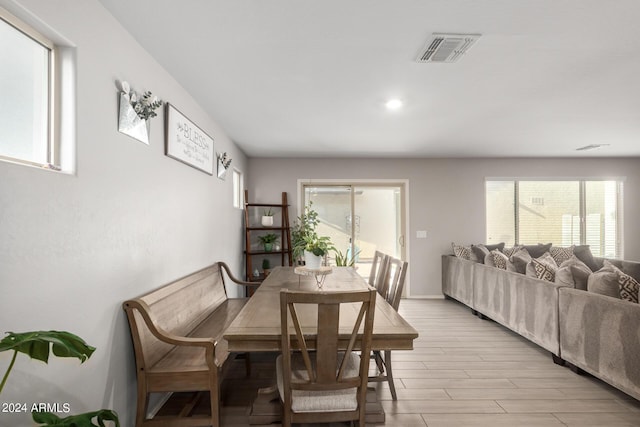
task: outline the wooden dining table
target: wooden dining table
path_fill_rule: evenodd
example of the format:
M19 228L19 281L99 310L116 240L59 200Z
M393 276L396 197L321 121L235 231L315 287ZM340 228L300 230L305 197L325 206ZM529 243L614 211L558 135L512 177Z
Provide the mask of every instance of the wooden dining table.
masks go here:
M280 290L285 289L318 292L326 292L365 289L370 285L351 267L333 267L331 273L321 279L313 276L294 274L294 267L276 267L263 282L223 335L231 352L277 352L281 350L280 299ZM418 332L380 296L376 298L371 350L413 350L413 340L418 337ZM276 386L258 390L258 396L252 406L249 420L249 424L267 424L280 421L281 409ZM345 348L359 310L358 304L342 304L340 310L339 336L344 334L345 338L339 346ZM308 345L313 348L313 337L306 334L315 330L317 321L317 308L313 306L297 307L298 317ZM381 405L375 399L375 392L371 398L367 396L367 423L384 423L385 415Z
M310 291L332 291L365 289L370 285L351 267L333 267L332 272L325 277L321 289L314 277L294 274L294 267L277 267L271 272L224 333L224 338L227 342L229 351L240 352L280 351L281 345L280 312L280 289ZM418 337L418 332L382 298L377 297L375 307L374 324L372 336L372 350L413 350L413 340ZM356 304L346 304L341 307L339 333L349 336L359 309ZM302 328L310 330L315 329L316 317L314 307L297 309Z

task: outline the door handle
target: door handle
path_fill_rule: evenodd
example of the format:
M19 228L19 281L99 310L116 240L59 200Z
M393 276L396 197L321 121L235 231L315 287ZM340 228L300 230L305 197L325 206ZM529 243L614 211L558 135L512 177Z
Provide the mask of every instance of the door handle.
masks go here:
M401 235L398 240L399 240L399 242L400 246L404 248L405 244L405 236L403 235Z

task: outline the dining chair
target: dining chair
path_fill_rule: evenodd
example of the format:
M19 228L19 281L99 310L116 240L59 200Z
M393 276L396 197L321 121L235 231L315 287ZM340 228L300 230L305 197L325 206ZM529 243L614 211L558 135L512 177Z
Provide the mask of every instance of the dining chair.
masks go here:
M364 427L369 363L370 357L360 357L356 350L366 355L370 354L375 307L376 291L372 289L357 291L308 292L294 291L283 289L280 294L282 353L276 360L276 370L278 389L283 405L283 427L290 427L292 422L301 423L315 422L319 423L357 420L360 427ZM340 315L353 317L353 328L349 330L339 330ZM307 324L301 325L301 319L309 320L310 313L317 317L317 323L313 326ZM355 303L356 309L346 308L341 305Z
M374 256L368 282L370 286L374 287L383 298L386 298L385 280L388 263L389 256L381 252L376 250Z
M392 257L388 257L387 262L387 267L384 281L386 282L384 287L387 291L385 299L396 311L398 311L406 277L408 263ZM391 350L385 350L383 356L381 351L376 350L371 353L371 357L374 359L377 369L377 375L369 378L369 382L388 382L393 401L398 399L393 378Z

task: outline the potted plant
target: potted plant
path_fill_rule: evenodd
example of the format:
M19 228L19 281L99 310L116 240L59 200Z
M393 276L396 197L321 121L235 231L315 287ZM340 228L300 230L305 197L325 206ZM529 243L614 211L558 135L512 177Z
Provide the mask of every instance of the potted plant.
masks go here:
M319 223L318 215L316 211L312 209L311 201L305 208L303 213L295 221L291 231L292 243L292 252L295 259L299 260L304 257L306 266L310 268L319 268L322 262L322 258L330 250L334 249L329 237L325 236L318 236L316 229Z
M262 260L262 266L263 272L265 277L269 275L270 273L270 260L266 258Z
M345 255L339 249L334 249L335 255L335 260L336 266L354 267L358 256L360 253L359 249L356 250L355 254L352 255L349 249Z
M64 331L35 331L31 332L17 333L9 332L5 338L0 341L0 351L13 351L13 356L0 384L0 394L3 389L17 357L18 353L23 353L34 359L48 363L50 352L59 357L75 357L82 363L89 359L96 349L89 345L81 338L71 333ZM106 426L105 421L113 421L115 427L121 426L117 415L113 410L104 409L61 418L50 412L40 412L36 406L30 409L33 420L41 427L55 426L62 427L89 427Z
M319 268L322 264L323 257L331 250L335 249L332 245L329 237L325 236L319 236L314 231L312 234L307 235L304 239L306 243L304 250L305 265L309 268Z
M274 213L271 208L268 209L263 211L261 222L264 227L272 227L273 225L273 219Z
M271 233L260 236L258 236L258 238L260 242L263 246L265 252L271 252L273 249L273 244L278 240L278 236L275 234Z

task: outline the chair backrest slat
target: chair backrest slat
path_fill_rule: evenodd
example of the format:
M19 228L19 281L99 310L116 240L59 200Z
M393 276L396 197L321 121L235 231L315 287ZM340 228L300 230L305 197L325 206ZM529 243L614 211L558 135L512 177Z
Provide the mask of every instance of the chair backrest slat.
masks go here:
M352 350L359 349L364 354L370 354L376 291L371 289L361 291L333 292L306 292L282 290L280 295L283 372L285 390L301 389L308 390L336 390L357 387L366 387L367 382L369 357L361 357L358 377L343 377ZM339 357L339 342L346 338L339 333L341 304L360 304L358 315L350 332L346 352ZM300 348L309 379L305 382L291 380L292 331L289 324L293 324L298 347ZM317 324L301 325L297 310L303 309L302 304L317 306ZM305 333L312 334L315 330L315 365L311 360L308 345L310 341L304 338ZM285 391L285 396L291 395Z
M387 274L389 256L379 251L375 251L368 283L377 290L380 295L385 299L387 291L385 279Z
M397 311L399 307L400 300L402 295L408 267L408 263L395 258L389 257L387 261L387 268L385 280L386 284L385 286L387 293L385 297L388 303Z

